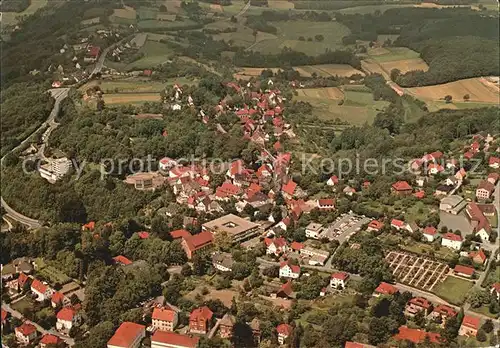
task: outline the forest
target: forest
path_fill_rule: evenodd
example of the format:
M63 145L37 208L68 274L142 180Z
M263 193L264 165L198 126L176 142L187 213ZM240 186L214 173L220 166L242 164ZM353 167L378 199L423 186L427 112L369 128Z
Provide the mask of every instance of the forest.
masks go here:
M31 0L4 0L0 5L0 11L3 12L21 12L28 8L31 2Z

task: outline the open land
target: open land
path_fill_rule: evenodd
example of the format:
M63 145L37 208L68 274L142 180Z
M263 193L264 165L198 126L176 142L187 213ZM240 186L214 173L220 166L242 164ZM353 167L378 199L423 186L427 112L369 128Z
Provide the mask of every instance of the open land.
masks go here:
M18 21L17 17L28 16L33 15L37 10L46 6L49 0L37 0L35 1L31 1L30 5L24 11L20 12L3 12L1 15L1 22L2 26L9 25L15 25Z
M139 104L147 102L160 102L160 93L129 93L117 94L113 93L111 94L104 94L103 97L105 103L109 105L116 104Z
M453 304L461 305L465 301L468 291L472 288L473 284L472 282L467 280L452 276L448 276L445 280L434 289L434 293L440 297Z

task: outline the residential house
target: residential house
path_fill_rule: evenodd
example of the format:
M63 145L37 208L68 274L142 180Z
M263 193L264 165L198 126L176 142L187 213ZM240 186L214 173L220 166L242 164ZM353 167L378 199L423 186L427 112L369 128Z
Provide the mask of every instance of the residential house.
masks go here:
M390 284L385 282L381 282L377 288L375 290L373 296L378 297L382 295L392 295L398 292L399 290L394 286Z
M327 251L315 248L309 247L304 247L300 249L300 254L309 256L310 258L308 262L309 265L317 265L324 266L325 263L328 258L330 253Z
M292 284L290 280L289 279L286 283L282 284L278 291L276 293L276 297L288 299L289 297L290 299L293 292L292 285Z
M55 308L59 306L65 306L70 304L70 300L61 293L62 292L57 291L55 292L54 292L51 298L51 304L53 308Z
M40 280L36 279L35 278L31 284L31 290L34 295L36 295L36 299L38 302L42 302L51 298L51 297L54 292L53 288L52 290L48 285L43 284Z
M455 186L453 186L442 184L443 185L438 185L435 191L434 195L437 196L444 196L450 194L454 189L455 191Z
M195 254L201 254L207 252L212 248L213 242L213 236L211 232L207 231L202 231L200 233L183 237L181 244L182 247L185 252L188 259L191 260Z
M479 184L476 190L476 198L479 200L489 200L495 190L495 185L490 182L486 180L482 180Z
M228 313L226 313L223 317L219 323L219 331L220 337L225 339L229 339L232 338L234 325L236 324L236 318L232 315Z
M391 222L391 227L397 230L405 229L406 225L405 222L397 219L392 219Z
M480 327L481 318L477 317L468 315L465 315L463 319L462 323L459 329L459 335L461 336L476 337L478 331Z
M491 294L496 296L497 300L500 300L500 282L495 282L497 283L492 284L490 291Z
M487 181L494 185L497 183L500 178L500 174L498 173L490 173L487 178Z
M438 305L437 305L429 315L428 318L432 320L441 322L441 323L443 327L446 321L446 320L452 317L454 317L458 314L456 310L449 306L440 304Z
M459 181L463 181L467 175L467 174L464 168L460 168L455 174L455 178Z
M460 276L468 278L470 278L474 275L475 271L474 268L461 265L456 265L454 269L454 274Z
M436 239L437 235L437 230L435 227L431 226L428 226L423 229L423 238L428 242L432 242Z
M461 196L455 195L451 195L443 198L440 202L440 210L451 214L455 215L459 214L462 210L467 204L467 203Z
M232 256L230 253L215 253L212 257L212 264L216 270L223 272L231 272L232 270L233 261Z
M432 308L432 303L425 298L421 297L415 297L411 299L410 299L407 304L405 308L405 315L410 317L414 317L417 313L422 312L424 313L424 316L426 316L431 312Z
M152 314L152 326L156 329L163 331L174 331L174 330L178 323L178 310L168 305L161 307L154 307Z
M345 272L338 272L331 275L330 284L331 288L339 288L344 289L346 285L348 278L349 278L349 274Z
M55 347L59 347L64 344L62 343L64 342L60 337L50 334L45 334L42 338L39 343L40 344L40 348Z
M56 329L60 331L69 332L71 328L79 325L81 320L81 316L78 309L71 306L62 308L59 312L58 310L56 317L57 317Z
M202 334L207 334L209 331L211 326L211 322L213 315L213 313L208 307L204 306L203 307L197 308L192 311L189 318L189 331L193 333Z
M459 235L452 233L448 232L442 236L441 245L458 251L462 248L463 240L463 238Z
M1 323L1 327L3 330L3 326L7 323L8 315L9 317L9 312L8 312L2 308L0 311L1 317L0 315Z
M32 343L36 339L38 334L35 326L27 322L24 322L23 324L18 327L15 328L15 335L18 342L25 345Z
M356 189L350 186L346 186L343 190L343 193L349 196L353 196L354 193L356 193Z
M275 226L279 228L280 228L284 231L287 231L287 229L292 223L292 221L290 217L285 217Z
M468 219L472 226L473 231L476 235L480 237L483 242L488 242L490 238L490 234L492 233L492 229L488 219L485 216L479 205L473 202L472 202L467 205L466 211L466 215ZM490 207L487 205L482 205L485 207Z
M166 331L158 330L151 336L151 348L197 348L200 338Z
M500 167L500 157L490 156L488 161L489 167L495 169L499 169Z
M476 251L471 251L468 256L471 258L474 263L479 265L483 265L486 263L487 259L487 258L483 250L481 249L480 249Z
M320 224L312 222L307 226L305 230L305 234L307 238L319 239L319 237L321 233L323 230L323 226Z
M392 337L398 341L409 341L415 344L421 344L428 340L432 343L440 344L442 340L440 334L437 333L427 332L423 330L409 328L405 326L400 326L398 334Z
M107 348L138 348L141 346L141 342L145 336L145 326L131 322L123 322L115 332L111 339L107 343Z
M297 185L293 180L289 180L287 183L282 185L282 188L283 196L288 199L292 199L296 193Z
M293 329L290 325L286 324L279 324L276 329L278 334L278 341L280 345L284 345L287 339L291 336Z
M345 344L344 348L374 348L376 347L368 344L367 344L355 342L347 341Z
M412 187L405 181L399 181L391 185L393 186L391 188L391 189L394 194L401 195L408 195L412 193Z
M126 257L122 255L118 255L118 256L113 257L113 260L115 264L124 266L129 265L133 263L131 260Z
M442 165L435 163L430 163L427 167L427 173L430 175L435 175L440 173L444 171L444 167Z
M335 175L332 176L328 179L327 184L329 186L334 186L339 184L339 178Z
M301 271L300 266L291 264L289 261L285 261L280 263L279 276L285 278L289 278L296 279L300 277L300 275Z
M368 225L366 230L370 232L380 232L384 226L384 223L381 222L377 220L372 220Z
M266 254L273 254L278 256L278 255L286 253L288 250L288 245L286 239L282 237L278 238L269 239L271 238L265 238L264 242L265 242L267 248L266 250Z
M334 210L335 208L335 200L333 199L318 199L317 204L317 208L321 210Z

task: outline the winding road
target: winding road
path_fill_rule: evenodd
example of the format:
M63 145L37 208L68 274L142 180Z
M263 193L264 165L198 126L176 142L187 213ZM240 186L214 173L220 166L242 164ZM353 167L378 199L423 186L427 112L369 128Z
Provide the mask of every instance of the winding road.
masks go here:
M56 89L50 89L49 91L55 100L54 106L45 122L26 138L17 146L0 159L0 164L3 164L5 157L9 154L19 150L29 142L33 135L46 128L47 128L44 134L44 140L39 152L42 157L48 140L48 136L59 124L55 122L55 118L58 114L60 110L60 103L68 96L69 88L60 88ZM41 222L26 216L18 212L9 206L1 196L1 206L5 209L6 213L5 215L11 219L25 225L30 229L35 229L42 226Z

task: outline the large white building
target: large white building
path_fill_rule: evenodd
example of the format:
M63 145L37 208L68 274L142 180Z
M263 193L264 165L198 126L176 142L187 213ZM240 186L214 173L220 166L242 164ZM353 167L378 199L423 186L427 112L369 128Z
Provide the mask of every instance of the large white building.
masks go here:
M44 164L39 167L39 172L41 177L45 179L51 183L54 183L62 178L66 174L68 173L71 167L72 163L68 158L64 157L63 158L53 159L55 160L50 159L48 163Z
M463 240L463 238L459 235L458 235L451 233L447 233L442 236L442 240L441 242L442 246L444 246L458 251L462 248Z

